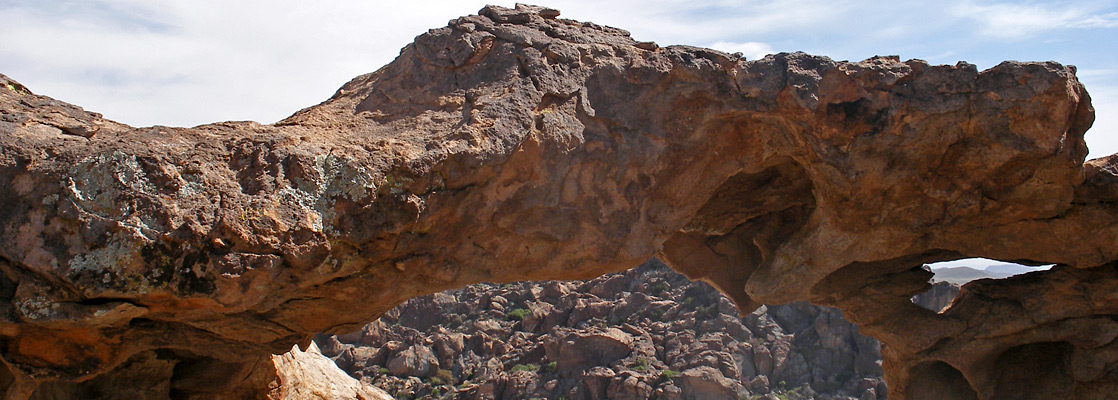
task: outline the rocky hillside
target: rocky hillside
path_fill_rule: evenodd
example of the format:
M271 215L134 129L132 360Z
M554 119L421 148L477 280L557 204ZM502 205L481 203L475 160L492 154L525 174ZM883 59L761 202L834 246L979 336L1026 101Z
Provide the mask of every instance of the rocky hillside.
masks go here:
M834 309L802 303L764 307L740 319L731 302L705 283L689 281L655 260L635 269L586 281L528 282L502 285L482 284L413 299L353 334L316 338L326 355L334 357L341 368L402 398L591 399L649 399L832 398L885 399L879 342L862 335Z

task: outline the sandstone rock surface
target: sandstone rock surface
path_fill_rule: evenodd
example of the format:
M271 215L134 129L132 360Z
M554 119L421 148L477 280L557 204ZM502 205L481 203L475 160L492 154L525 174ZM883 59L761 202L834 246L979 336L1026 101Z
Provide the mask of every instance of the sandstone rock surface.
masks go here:
M312 342L304 352L296 346L286 353L272 357L278 377L275 387L269 392L268 400L392 400L391 396L379 389L362 383L349 376L335 365L333 361L323 356L318 347Z
M177 398L239 397L265 384L270 355L308 341L313 332L353 330L408 298L474 282L586 278L629 268L657 255L688 276L709 281L747 311L758 305L806 300L839 308L864 331L882 340L891 398L922 398L931 386L957 398L1013 398L1026 383L1047 382L1033 393L1066 398L1103 398L1118 391L1118 343L1114 342L1118 263L1118 157L1087 161L1083 135L1094 119L1089 97L1071 68L1052 62L1007 62L982 72L965 63L945 67L887 56L849 63L795 52L750 61L708 49L637 42L619 29L557 18L556 10L522 5L513 10L492 6L417 37L393 63L345 84L333 97L277 123L224 122L190 128L128 127L25 89L5 76L0 91L0 302L0 383L9 398L46 397L149 371L151 382L166 382ZM939 315L917 307L909 298L930 285L919 264L963 257L1058 265L1048 272L968 284L954 306ZM1038 359L1055 368L1002 367Z

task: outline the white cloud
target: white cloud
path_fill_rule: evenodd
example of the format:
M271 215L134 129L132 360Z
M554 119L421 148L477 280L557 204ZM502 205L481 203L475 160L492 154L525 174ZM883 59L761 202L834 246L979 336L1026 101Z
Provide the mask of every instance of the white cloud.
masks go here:
M1118 27L1118 13L1096 14L1098 7L1058 7L1053 5L1000 3L985 5L970 3L960 3L953 8L955 16L972 20L980 25L979 32L990 37L1001 38L1025 38L1058 29L1097 28L1111 28Z
M309 3L292 0L272 1L98 1L80 2L31 2L0 4L6 22L0 26L0 65L4 72L36 92L69 101L132 125L168 124L189 126L220 120L276 121L303 107L320 102L350 78L374 70L392 60L403 46L428 28L444 26L449 19L476 12L481 7L448 0L421 4L344 1L335 0ZM419 11L425 5L438 12Z
M755 42L744 42L740 43L732 42L720 41L704 46L706 47L729 53L741 52L748 60L756 60L762 58L766 55L776 53L771 46L765 43Z
M1096 111L1096 120L1085 136L1086 141L1090 152L1088 158L1096 158L1118 153L1118 86L1094 86L1088 85L1087 90L1091 95L1093 105Z
M684 44L707 43L734 38L771 34L782 31L797 30L807 32L837 29L841 26L841 16L854 8L854 2L847 0L770 0L752 1L730 0L697 1L679 0L619 0L608 2L574 0L570 1L557 1L550 3L571 18L594 21L630 30L637 39L644 40L654 40L667 44Z

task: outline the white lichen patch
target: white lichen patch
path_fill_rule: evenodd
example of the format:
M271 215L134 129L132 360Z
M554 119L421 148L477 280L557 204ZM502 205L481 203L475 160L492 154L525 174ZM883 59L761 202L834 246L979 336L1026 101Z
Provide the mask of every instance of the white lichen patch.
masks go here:
M121 199L125 191L152 194L155 190L136 157L119 151L84 159L71 168L67 185L71 195L77 205L88 212L104 217L128 215L134 211L132 203Z
M32 320L39 320L51 318L59 310L59 304L52 301L48 298L44 296L38 296L28 299L21 299L16 301L16 309L25 317Z
M346 159L332 154L315 156L313 170L308 173L308 179L294 178L295 187L282 187L277 193L280 201L289 204L297 204L308 216L312 229L321 232L333 229L324 225L324 221L330 221L334 219L333 199L341 197L356 202L367 201L375 190L375 185L367 168L353 165Z
M69 261L69 268L71 273L78 273L86 271L100 272L107 271L118 271L120 266L131 262L139 251L139 247L129 241L124 241L114 237L104 247L93 250L85 254L78 255Z
M179 188L177 195L184 198L194 196L205 193L206 183L203 176L200 174L184 174L180 176L184 182Z
M75 276L83 273L100 277L98 281L105 287L124 290L130 292L143 294L151 290L152 285L143 276L127 270L127 266L139 264L140 246L134 240L113 236L105 246L75 257L71 259L68 265L70 275Z
M344 196L355 202L365 201L375 190L375 185L372 181L369 171L363 166L353 166L345 159L331 154L315 156L316 169L323 183L318 185L321 189L321 197L331 197Z
M47 196L45 196L42 200L42 205L49 207L55 205L59 197L57 194L51 194Z

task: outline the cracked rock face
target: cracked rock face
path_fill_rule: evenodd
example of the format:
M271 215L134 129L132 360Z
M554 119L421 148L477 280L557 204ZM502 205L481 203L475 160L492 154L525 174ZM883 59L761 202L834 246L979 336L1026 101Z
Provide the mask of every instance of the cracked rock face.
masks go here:
M861 330L882 340L890 398L1101 398L1118 390L1118 289L1118 183L1116 157L1087 161L1083 134L1094 120L1089 98L1070 66L1007 62L983 72L966 63L946 67L882 56L853 63L793 52L750 61L708 49L634 41L624 30L556 18L555 10L520 5L515 9L490 7L417 37L393 63L348 83L327 101L272 125L229 121L192 128L129 127L29 91L5 76L0 91L0 336L0 383L9 398L74 396L111 380L141 377L166 384L152 390L179 398L252 397L275 375L270 358L317 333L353 330L410 297L476 282L586 278L633 267L657 255L681 273L708 281L743 309L802 300L840 308ZM952 307L938 315L908 301L930 285L921 263L966 257L1058 264L1050 271L1007 280L971 282ZM1040 381L1043 388L1021 394L1020 387Z

